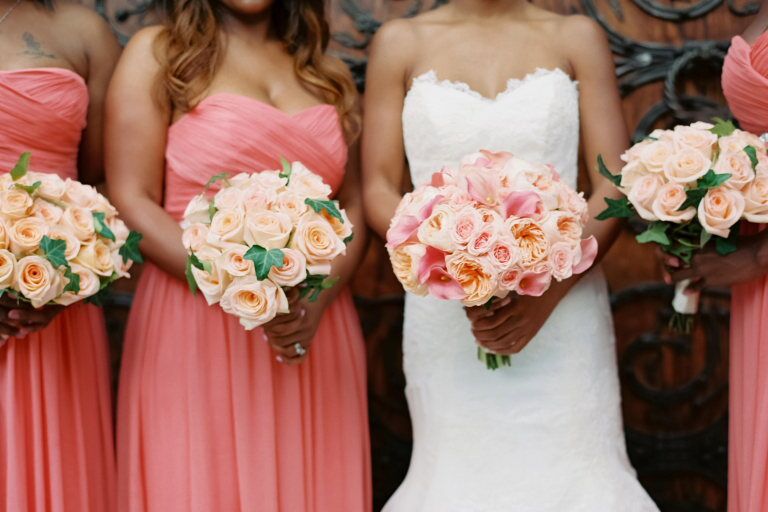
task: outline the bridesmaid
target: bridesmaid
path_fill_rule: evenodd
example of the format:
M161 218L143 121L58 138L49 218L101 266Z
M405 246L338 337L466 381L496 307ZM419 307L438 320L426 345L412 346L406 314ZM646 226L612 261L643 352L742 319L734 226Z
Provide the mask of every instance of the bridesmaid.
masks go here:
M355 512L371 510L364 342L347 283L359 260L364 246L356 150L348 154L348 145L355 139L357 118L354 85L344 65L324 53L330 38L322 0L263 1L241 0L159 1L166 23L140 31L127 46L111 84L107 102L107 175L114 201L130 224L144 234L143 252L152 261L141 278L127 329L118 418L118 511L127 512L282 511ZM291 315L278 319L264 330L245 331L235 318L190 292L184 279L186 258L179 222L187 204L214 174L278 168L280 156L300 161L325 178L358 230L357 236L333 270L342 281L314 303L293 300ZM297 341L309 355L297 354Z
M768 385L768 272L768 230L758 234L754 226L749 226L745 231L740 250L726 257L720 257L712 251L694 258L692 268L673 273L673 279L678 280L689 278L697 279L709 286L733 286L730 346L730 403L728 512L763 512L768 510ZM744 129L760 135L768 131L768 8L764 8L743 36L735 37L725 63L722 80L723 89L732 111ZM667 264L675 266L678 262L668 259Z
M53 511L102 512L114 510L115 486L111 398L107 339L102 313L95 306L79 304L66 308L50 307L32 311L7 300L0 307L0 510L16 512ZM8 172L23 151L32 151L31 167L36 171L47 172L93 184L102 182L102 105L106 87L120 49L108 26L98 15L83 7L40 0L0 0L0 171Z

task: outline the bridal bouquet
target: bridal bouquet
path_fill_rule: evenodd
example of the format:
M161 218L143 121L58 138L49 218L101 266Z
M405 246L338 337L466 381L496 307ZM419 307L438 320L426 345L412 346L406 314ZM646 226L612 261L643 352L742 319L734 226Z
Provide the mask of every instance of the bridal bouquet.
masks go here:
M92 187L70 179L63 179L56 175L28 171L31 153L24 153L11 172L0 175L0 295L5 294L38 308L48 304L69 305L84 299L99 303L101 292L114 281L122 277L130 277L128 271L133 261L142 262L138 246L142 236L138 233L128 230L109 201Z
M608 207L597 219L639 217L648 223L646 230L636 237L640 243L657 243L665 253L676 256L689 265L695 253L712 243L721 256L735 251L740 221L744 220L755 223L768 223L768 155L765 144L758 136L736 129L733 123L717 119L715 124L698 122L688 126L679 126L671 130L656 130L645 140L633 146L622 157L626 164L618 175L612 174L600 159L600 172L617 186L625 196L618 200L606 199ZM673 302L674 314L671 327L680 332L690 332L693 315L698 312L699 292L685 291L690 283L684 281L677 285Z
M406 290L420 296L430 295L439 299L460 301L467 306L484 306L513 292L520 295L541 296L554 280L560 281L585 271L592 265L597 253L597 241L592 237L583 239L583 229L588 217L586 200L560 180L558 173L550 166L527 162L510 154L482 151L465 157L457 168L444 168L433 174L431 182L405 195L396 212L387 235L387 247L395 274ZM491 369L510 364L510 357L491 354L478 346L478 358Z
M336 280L329 277L333 260L346 252L346 244L352 240L353 226L337 202L330 199L331 189L323 180L299 162L290 163L282 158L282 170L267 170L251 174L242 173L230 178L226 173L212 177L204 192L192 199L185 212L182 224L184 246L188 252L187 271L188 284L193 292L201 291L209 305L219 304L224 311L237 317L247 331L269 322L277 315L290 311L284 288L299 287L302 295L314 301L322 291L333 286ZM209 198L208 190L217 181L222 185L219 191Z

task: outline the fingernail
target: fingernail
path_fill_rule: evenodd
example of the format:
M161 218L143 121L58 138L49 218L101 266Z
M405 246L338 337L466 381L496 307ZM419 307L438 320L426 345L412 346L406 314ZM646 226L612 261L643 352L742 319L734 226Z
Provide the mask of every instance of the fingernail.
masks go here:
M12 310L8 313L8 317L16 320L20 318L20 312L16 310Z
M30 331L26 329L20 329L18 332L17 336L20 338L22 338L26 337L29 333Z
M278 355L277 357L276 355L276 360L280 363L284 363L284 358L282 356Z
M670 276L668 275L664 275L663 278L664 282L669 285L670 284L672 284L672 281Z

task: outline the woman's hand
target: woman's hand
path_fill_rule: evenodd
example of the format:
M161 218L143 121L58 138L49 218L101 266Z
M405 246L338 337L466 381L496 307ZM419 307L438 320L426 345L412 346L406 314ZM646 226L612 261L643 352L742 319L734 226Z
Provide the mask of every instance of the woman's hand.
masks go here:
M487 308L483 306L467 308L467 315L472 323L472 331L478 343L484 348L494 353L502 355L509 355L518 353L523 350L538 333L557 305L567 292L570 287L565 282L555 284L541 297L520 296L512 294L501 300L497 301Z
M36 309L26 303L18 301L8 296L4 296L0 298L0 345L4 344L10 337L19 338L23 338L48 326L50 322L65 308L62 306L51 305Z
M277 361L290 365L300 364L307 357L327 303L321 298L314 302L300 298L299 289L293 288L287 292L290 308L290 313L279 315L262 327L270 345L278 354ZM299 350L297 343L301 346Z
M762 241L763 237L759 236L748 240L735 252L726 256L721 256L713 249L708 249L694 256L689 267L682 268L682 263L675 257L665 257L664 262L672 281L677 282L690 279L692 283L688 289L699 289L705 286L716 287L724 287L762 277L767 273L768 269L765 264L766 256Z

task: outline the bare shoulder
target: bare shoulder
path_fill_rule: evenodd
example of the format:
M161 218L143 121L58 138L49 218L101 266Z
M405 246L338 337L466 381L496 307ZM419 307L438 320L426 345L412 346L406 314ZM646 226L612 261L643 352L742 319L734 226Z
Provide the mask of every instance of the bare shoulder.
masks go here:
M116 41L116 38L110 26L106 20L92 9L86 7L74 2L59 2L56 6L55 14L68 35L80 38L85 45L109 43Z
M388 53L393 53L397 51L407 52L411 49L415 49L417 42L417 28L415 19L394 19L384 23L377 31L371 43L371 52Z
M557 29L563 47L567 48L573 53L589 54L596 49L603 49L608 47L606 35L604 31L597 21L590 17L583 15L560 16Z
M157 43L165 28L160 25L153 25L141 29L132 36L125 48L123 54L123 60L142 65L156 67L159 65L157 58Z

